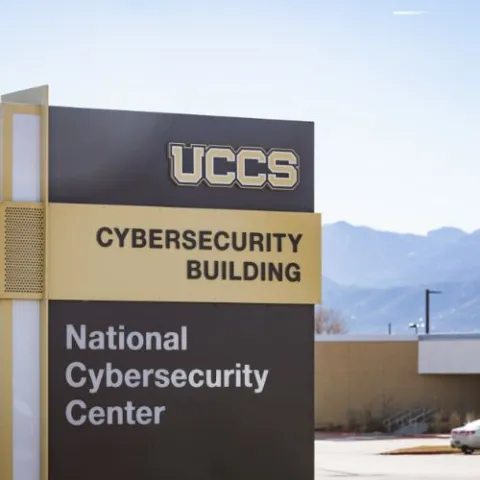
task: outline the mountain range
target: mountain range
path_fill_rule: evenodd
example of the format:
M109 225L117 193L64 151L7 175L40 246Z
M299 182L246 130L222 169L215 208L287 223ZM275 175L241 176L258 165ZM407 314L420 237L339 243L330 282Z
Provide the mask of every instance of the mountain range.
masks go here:
M415 323L423 324L425 308L425 288L440 290L441 294L430 296L431 333L460 332L480 332L480 229L470 234L450 226L431 231L426 235L402 234L377 230L344 222L338 222L323 226L323 306L334 309L344 316L349 333L388 333L389 329L396 334L412 332L408 324Z

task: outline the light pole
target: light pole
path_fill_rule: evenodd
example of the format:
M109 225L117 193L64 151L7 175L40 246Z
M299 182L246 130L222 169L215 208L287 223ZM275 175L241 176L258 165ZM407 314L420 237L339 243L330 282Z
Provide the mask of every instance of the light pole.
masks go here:
M415 334L418 334L418 324L416 323L410 323L409 326L409 328L415 329Z
M422 320L420 317L419 322L414 322L409 324L409 328L414 329L415 329L415 333L417 336L418 332L418 329L425 326L425 324L421 323L421 319Z
M425 333L428 334L430 333L430 295L435 294L441 294L442 292L438 290L434 290L426 289L425 292Z

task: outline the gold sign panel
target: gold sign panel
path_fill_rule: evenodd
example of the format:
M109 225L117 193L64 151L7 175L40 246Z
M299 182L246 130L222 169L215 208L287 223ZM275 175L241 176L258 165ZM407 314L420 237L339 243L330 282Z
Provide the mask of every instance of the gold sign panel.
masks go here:
M55 300L160 301L196 302L312 304L321 302L321 218L319 214L303 213L150 207L49 204L47 229L48 241L48 298Z

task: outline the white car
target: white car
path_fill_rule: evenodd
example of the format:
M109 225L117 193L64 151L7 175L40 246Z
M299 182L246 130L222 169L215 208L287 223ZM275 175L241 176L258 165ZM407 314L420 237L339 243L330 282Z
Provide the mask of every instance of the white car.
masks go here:
M458 448L465 454L472 454L476 450L480 450L480 420L476 420L468 423L461 427L456 428L451 431L450 445L454 448Z

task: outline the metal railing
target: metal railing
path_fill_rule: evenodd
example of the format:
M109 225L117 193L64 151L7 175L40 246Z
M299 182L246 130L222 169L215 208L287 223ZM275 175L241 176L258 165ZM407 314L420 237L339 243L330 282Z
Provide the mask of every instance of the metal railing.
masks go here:
M383 424L387 430L387 431L391 433L399 430L409 425L422 422L427 422L430 418L437 410L433 408L422 407L414 408L403 411L391 416L383 421Z

